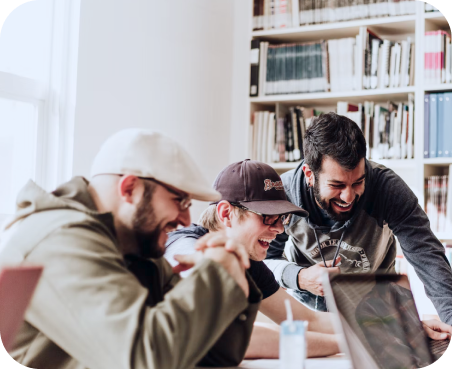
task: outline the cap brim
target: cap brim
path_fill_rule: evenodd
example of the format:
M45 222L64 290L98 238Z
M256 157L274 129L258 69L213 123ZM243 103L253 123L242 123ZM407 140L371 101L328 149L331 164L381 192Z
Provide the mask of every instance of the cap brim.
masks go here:
M191 198L196 200L203 201L207 201L211 202L213 201L217 201L221 199L221 194L217 191L211 188L204 188L203 190L195 189L196 190L190 189L184 190L183 188L179 188L190 194Z
M307 211L285 200L270 200L266 201L252 201L246 202L242 201L238 202L249 209L262 214L271 215L289 214L289 213L298 215L302 217L306 217L310 214Z

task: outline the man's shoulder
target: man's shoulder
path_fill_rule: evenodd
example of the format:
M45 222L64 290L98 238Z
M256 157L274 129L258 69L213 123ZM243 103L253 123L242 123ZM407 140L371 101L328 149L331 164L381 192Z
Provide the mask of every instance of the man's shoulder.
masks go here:
M166 247L170 246L175 242L186 237L196 239L200 238L209 232L209 230L205 228L194 223L193 222L190 226L176 230L176 231L168 233L168 239L166 243Z
M69 249L71 244L77 244L78 248L86 244L86 239L95 239L104 243L113 244L113 236L106 225L99 219L97 219L84 212L71 209L53 209L30 214L29 216L17 220L6 229L2 234L0 250L6 255L9 249L14 248L14 254L23 258L36 247L39 245L53 244L51 237L54 233L60 240L64 239L65 248ZM77 242L78 239L84 242Z
M383 165L375 162L369 161L369 166L372 172L371 175L371 181L373 192L384 194L386 196L390 197L393 195L400 196L406 194L410 194L411 196L411 191L400 191L403 189L408 188L408 186L404 180L391 169L386 167Z
M280 176L285 188L287 190L295 175L295 173L296 169L293 169L286 172L285 172Z

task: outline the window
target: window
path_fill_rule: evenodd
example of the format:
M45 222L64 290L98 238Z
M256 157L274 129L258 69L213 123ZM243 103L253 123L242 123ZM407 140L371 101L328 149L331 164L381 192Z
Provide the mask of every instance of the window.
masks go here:
M0 170L2 174L2 180L0 184L0 222L6 215L14 213L16 194L30 178L46 189L51 191L58 183L71 178L72 160L72 138L75 104L76 72L80 0L36 0L24 4L15 9L7 18L0 33Z

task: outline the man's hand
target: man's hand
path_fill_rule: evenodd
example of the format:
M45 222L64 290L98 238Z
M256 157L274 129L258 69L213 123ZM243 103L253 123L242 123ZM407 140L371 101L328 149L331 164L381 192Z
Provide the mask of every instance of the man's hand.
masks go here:
M328 267L327 269L323 263L319 263L313 266L300 270L298 277L298 283L300 288L308 291L316 295L324 296L324 292L322 282L322 274L326 271L330 274L339 274L340 272L339 267L331 267L334 260L325 261ZM336 260L336 265L341 261L339 256Z
M452 331L452 326L437 320L434 319L430 320L425 320L421 322L425 331L430 338L436 340L440 340L451 339Z
M235 253L227 251L224 247L208 247L203 252L199 251L195 253L187 255L174 255L174 259L180 263L180 264L172 269L176 272L189 269L204 258L210 259L222 265L226 270L242 289L247 298L249 294L249 286L245 274L245 269L237 257Z
M224 247L226 251L230 252L235 254L244 268L247 269L250 267L249 256L243 244L239 242L228 237L224 231L220 231L218 232L212 232L202 237L196 242L195 246L195 250L200 251L204 251L209 248Z

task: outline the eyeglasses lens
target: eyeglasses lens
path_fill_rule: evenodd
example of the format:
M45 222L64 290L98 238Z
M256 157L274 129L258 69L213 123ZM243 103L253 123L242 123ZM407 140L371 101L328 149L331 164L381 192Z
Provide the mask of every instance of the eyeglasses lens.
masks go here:
M287 220L288 220L289 215L286 214L282 215L264 215L264 224L267 225L275 225L281 218L281 220L284 226L285 225Z

